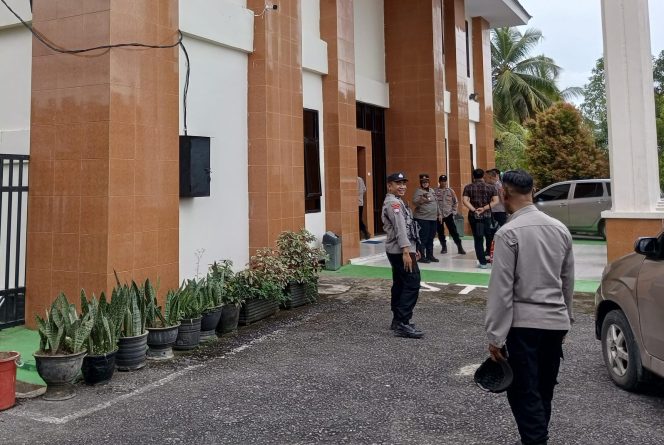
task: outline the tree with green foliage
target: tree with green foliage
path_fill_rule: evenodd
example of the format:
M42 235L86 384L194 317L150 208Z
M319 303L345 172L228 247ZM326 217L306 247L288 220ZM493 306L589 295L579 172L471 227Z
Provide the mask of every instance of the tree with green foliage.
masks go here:
M604 61L601 57L597 62L588 83L583 88L584 101L580 107L582 114L593 130L597 145L604 149L608 149L608 128L605 83ZM664 50L657 57L653 58L653 72L656 127L660 172L660 188L664 190Z
M579 111L571 104L558 102L546 110L539 113L535 119L528 122L526 126L528 130L526 156L528 167L536 182L538 189L555 182L574 179L607 178L609 174L609 166L606 152L596 147L590 130L584 121Z
M605 82L604 59L600 58L593 69L588 83L583 88L583 95L584 101L580 106L580 110L583 116L591 127L594 135L596 144L605 150L608 146L608 130L607 109L605 87Z
M563 91L558 88L557 81L561 68L550 58L543 55L531 56L532 52L542 39L542 35L539 30L531 28L522 33L516 28L496 28L492 34L491 44L494 117L497 122L504 124L514 121L521 124L541 111L547 108L557 101L562 100L581 93L579 89L573 88Z
M526 169L526 159L525 155L527 134L527 129L516 121L511 121L506 124L495 122L495 157L496 167L503 171L514 169Z

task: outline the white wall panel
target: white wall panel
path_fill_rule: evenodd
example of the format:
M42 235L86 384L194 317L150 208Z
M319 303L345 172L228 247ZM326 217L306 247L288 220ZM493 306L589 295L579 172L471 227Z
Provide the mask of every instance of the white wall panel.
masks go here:
M196 271L196 250L205 249L201 259L200 272L204 273L208 264L218 259L232 259L237 270L248 262L249 229L248 212L248 138L247 121L248 57L245 53L213 44L209 42L186 37L185 42L190 56L192 68L188 99L188 134L194 136L211 136L211 196L198 198L180 198L180 279L193 277ZM180 82L182 88L185 73L184 58L180 57ZM180 114L182 122L182 108Z

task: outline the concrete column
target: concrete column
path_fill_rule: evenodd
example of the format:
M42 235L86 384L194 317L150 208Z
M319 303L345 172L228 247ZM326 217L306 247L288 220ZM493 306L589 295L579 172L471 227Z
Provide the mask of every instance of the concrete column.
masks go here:
M661 227L661 222L664 218L664 206L660 199L653 88L652 65L648 8L648 0L602 0L602 17L608 117L610 164L611 172L613 209L602 213L607 222L608 255L610 260L631 250L633 239L625 240L624 234L627 227L642 226L642 230L636 230L642 236L655 235Z
M263 247L273 245L281 232L287 230L298 230L305 226L304 213L304 160L303 137L302 55L300 0L287 0L279 3L278 10L264 14L254 22L254 51L249 57L248 73L249 183L249 240L250 254ZM265 6L264 0L248 0L247 7L255 11L261 11Z
M449 170L448 174L450 185L460 195L465 185L471 182L470 136L469 125L468 102L469 95L467 77L465 21L465 0L443 0L444 24L445 70L446 88L450 92L451 106L451 112L448 117L448 124Z
M351 258L359 256L359 237L357 201L357 143L355 89L354 20L353 0L320 0L321 38L327 43L328 53L328 75L323 77L325 164L326 222L327 229L342 235L342 262L346 262Z
M411 180L411 188L418 187L418 173L428 173L433 179L445 171L445 136L442 16L442 0L407 2L400 0L385 0L386 73L390 88L390 107L386 113L387 172L404 171ZM412 195L412 190L406 194L409 199Z
M483 168L491 168L495 166L495 158L493 124L493 110L491 52L490 30L488 21L481 17L474 17L472 21L473 70L474 76L474 92L479 95L480 122L476 124L477 165Z
M51 51L33 38L31 137L28 211L26 325L34 327L34 313L42 314L59 292L65 292L70 299L76 302L81 289L98 294L115 286L115 271L124 279L161 281L161 294L179 284L178 106L179 102L178 69L179 48L145 49L117 48L81 54L61 54ZM33 26L55 44L68 48L82 48L130 42L143 42L162 45L176 42L178 38L178 0L165 0L149 6L147 2L69 1L35 0L33 4Z

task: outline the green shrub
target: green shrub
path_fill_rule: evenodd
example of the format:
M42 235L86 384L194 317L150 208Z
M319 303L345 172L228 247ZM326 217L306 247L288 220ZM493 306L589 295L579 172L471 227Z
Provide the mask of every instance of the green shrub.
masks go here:
M60 293L46 313L45 320L38 316L36 318L40 340L40 352L52 355L69 354L76 354L85 351L86 343L93 327L94 321L89 313L79 318L74 304L69 303L64 293Z

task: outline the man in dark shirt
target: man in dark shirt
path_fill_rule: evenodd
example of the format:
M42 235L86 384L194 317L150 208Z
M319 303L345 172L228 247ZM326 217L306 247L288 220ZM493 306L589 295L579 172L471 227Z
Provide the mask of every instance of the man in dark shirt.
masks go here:
M478 268L485 269L488 267L484 247L484 239L486 236L486 245L490 247L493 236L485 233L484 228L488 224L491 217L490 208L499 203L499 200L496 188L492 185L484 182L484 170L480 169L475 169L472 174L474 183L466 185L463 191L463 205L469 209L468 219L472 230L476 255L479 262Z

